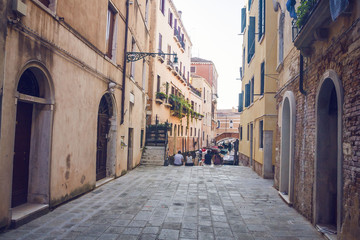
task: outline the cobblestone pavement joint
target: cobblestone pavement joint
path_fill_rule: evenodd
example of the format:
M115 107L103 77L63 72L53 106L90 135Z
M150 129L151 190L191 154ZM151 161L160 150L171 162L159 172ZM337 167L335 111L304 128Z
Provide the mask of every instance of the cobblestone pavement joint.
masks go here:
M310 240L323 238L307 220L293 209L287 206L280 198L276 190L272 187L273 181L262 179L249 168L236 166L204 167L146 167L140 166L124 176L104 185L85 195L61 206L49 213L17 229L0 234L0 239L99 239L104 240L121 239L128 240L175 239L226 240L230 239L253 240Z

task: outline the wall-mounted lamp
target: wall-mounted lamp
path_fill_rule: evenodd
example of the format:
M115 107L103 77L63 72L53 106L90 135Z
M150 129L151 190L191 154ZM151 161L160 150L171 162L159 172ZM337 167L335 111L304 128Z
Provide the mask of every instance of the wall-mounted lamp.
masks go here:
M175 68L178 64L178 58L176 53L172 54L168 53L156 53L138 52L127 52L126 56L127 62L135 62L144 58L148 56L154 57L159 56L174 56L174 60L173 62Z

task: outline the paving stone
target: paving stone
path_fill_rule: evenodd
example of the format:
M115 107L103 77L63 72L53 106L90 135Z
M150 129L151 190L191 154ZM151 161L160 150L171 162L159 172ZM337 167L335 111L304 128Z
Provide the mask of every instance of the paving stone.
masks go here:
M298 240L313 240L322 238L308 221L293 209L288 207L279 197L277 191L272 188L273 181L259 178L250 168L244 167L227 166L212 168L208 167L176 168L171 166L167 167L144 167L140 166L123 177L116 179L75 200L58 207L51 212L15 230L8 230L4 233L0 233L0 240L13 239L118 239L126 240L139 239L209 239L274 240L291 239Z

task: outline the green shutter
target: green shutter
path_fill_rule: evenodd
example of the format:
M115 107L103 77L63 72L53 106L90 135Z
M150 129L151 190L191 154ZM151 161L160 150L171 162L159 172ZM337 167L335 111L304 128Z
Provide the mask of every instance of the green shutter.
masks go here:
M264 61L261 65L261 81L260 94L263 95L264 93L264 82L265 78L264 80L265 76L264 69L265 64Z
M245 84L245 107L248 107L250 104L250 84Z
M248 10L250 10L252 1L253 0L249 0L248 5Z
M265 32L265 0L259 0L259 11L258 28L258 41L260 41Z
M243 92L239 94L239 101L238 112L242 112L243 110L243 93L245 92Z
M241 25L241 33L243 33L245 29L246 25L246 8L242 8L241 13L242 20Z
M248 35L248 62L249 64L255 52L255 17L250 17Z

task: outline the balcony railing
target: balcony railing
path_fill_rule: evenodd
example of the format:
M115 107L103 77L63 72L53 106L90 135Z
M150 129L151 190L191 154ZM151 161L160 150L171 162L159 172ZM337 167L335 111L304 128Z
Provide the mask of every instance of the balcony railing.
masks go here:
M179 45L184 51L185 49L185 43L183 41L181 36L180 35L179 31L176 29L174 29L174 37Z
M201 92L197 89L191 85L189 84L191 91L198 96L201 97Z

